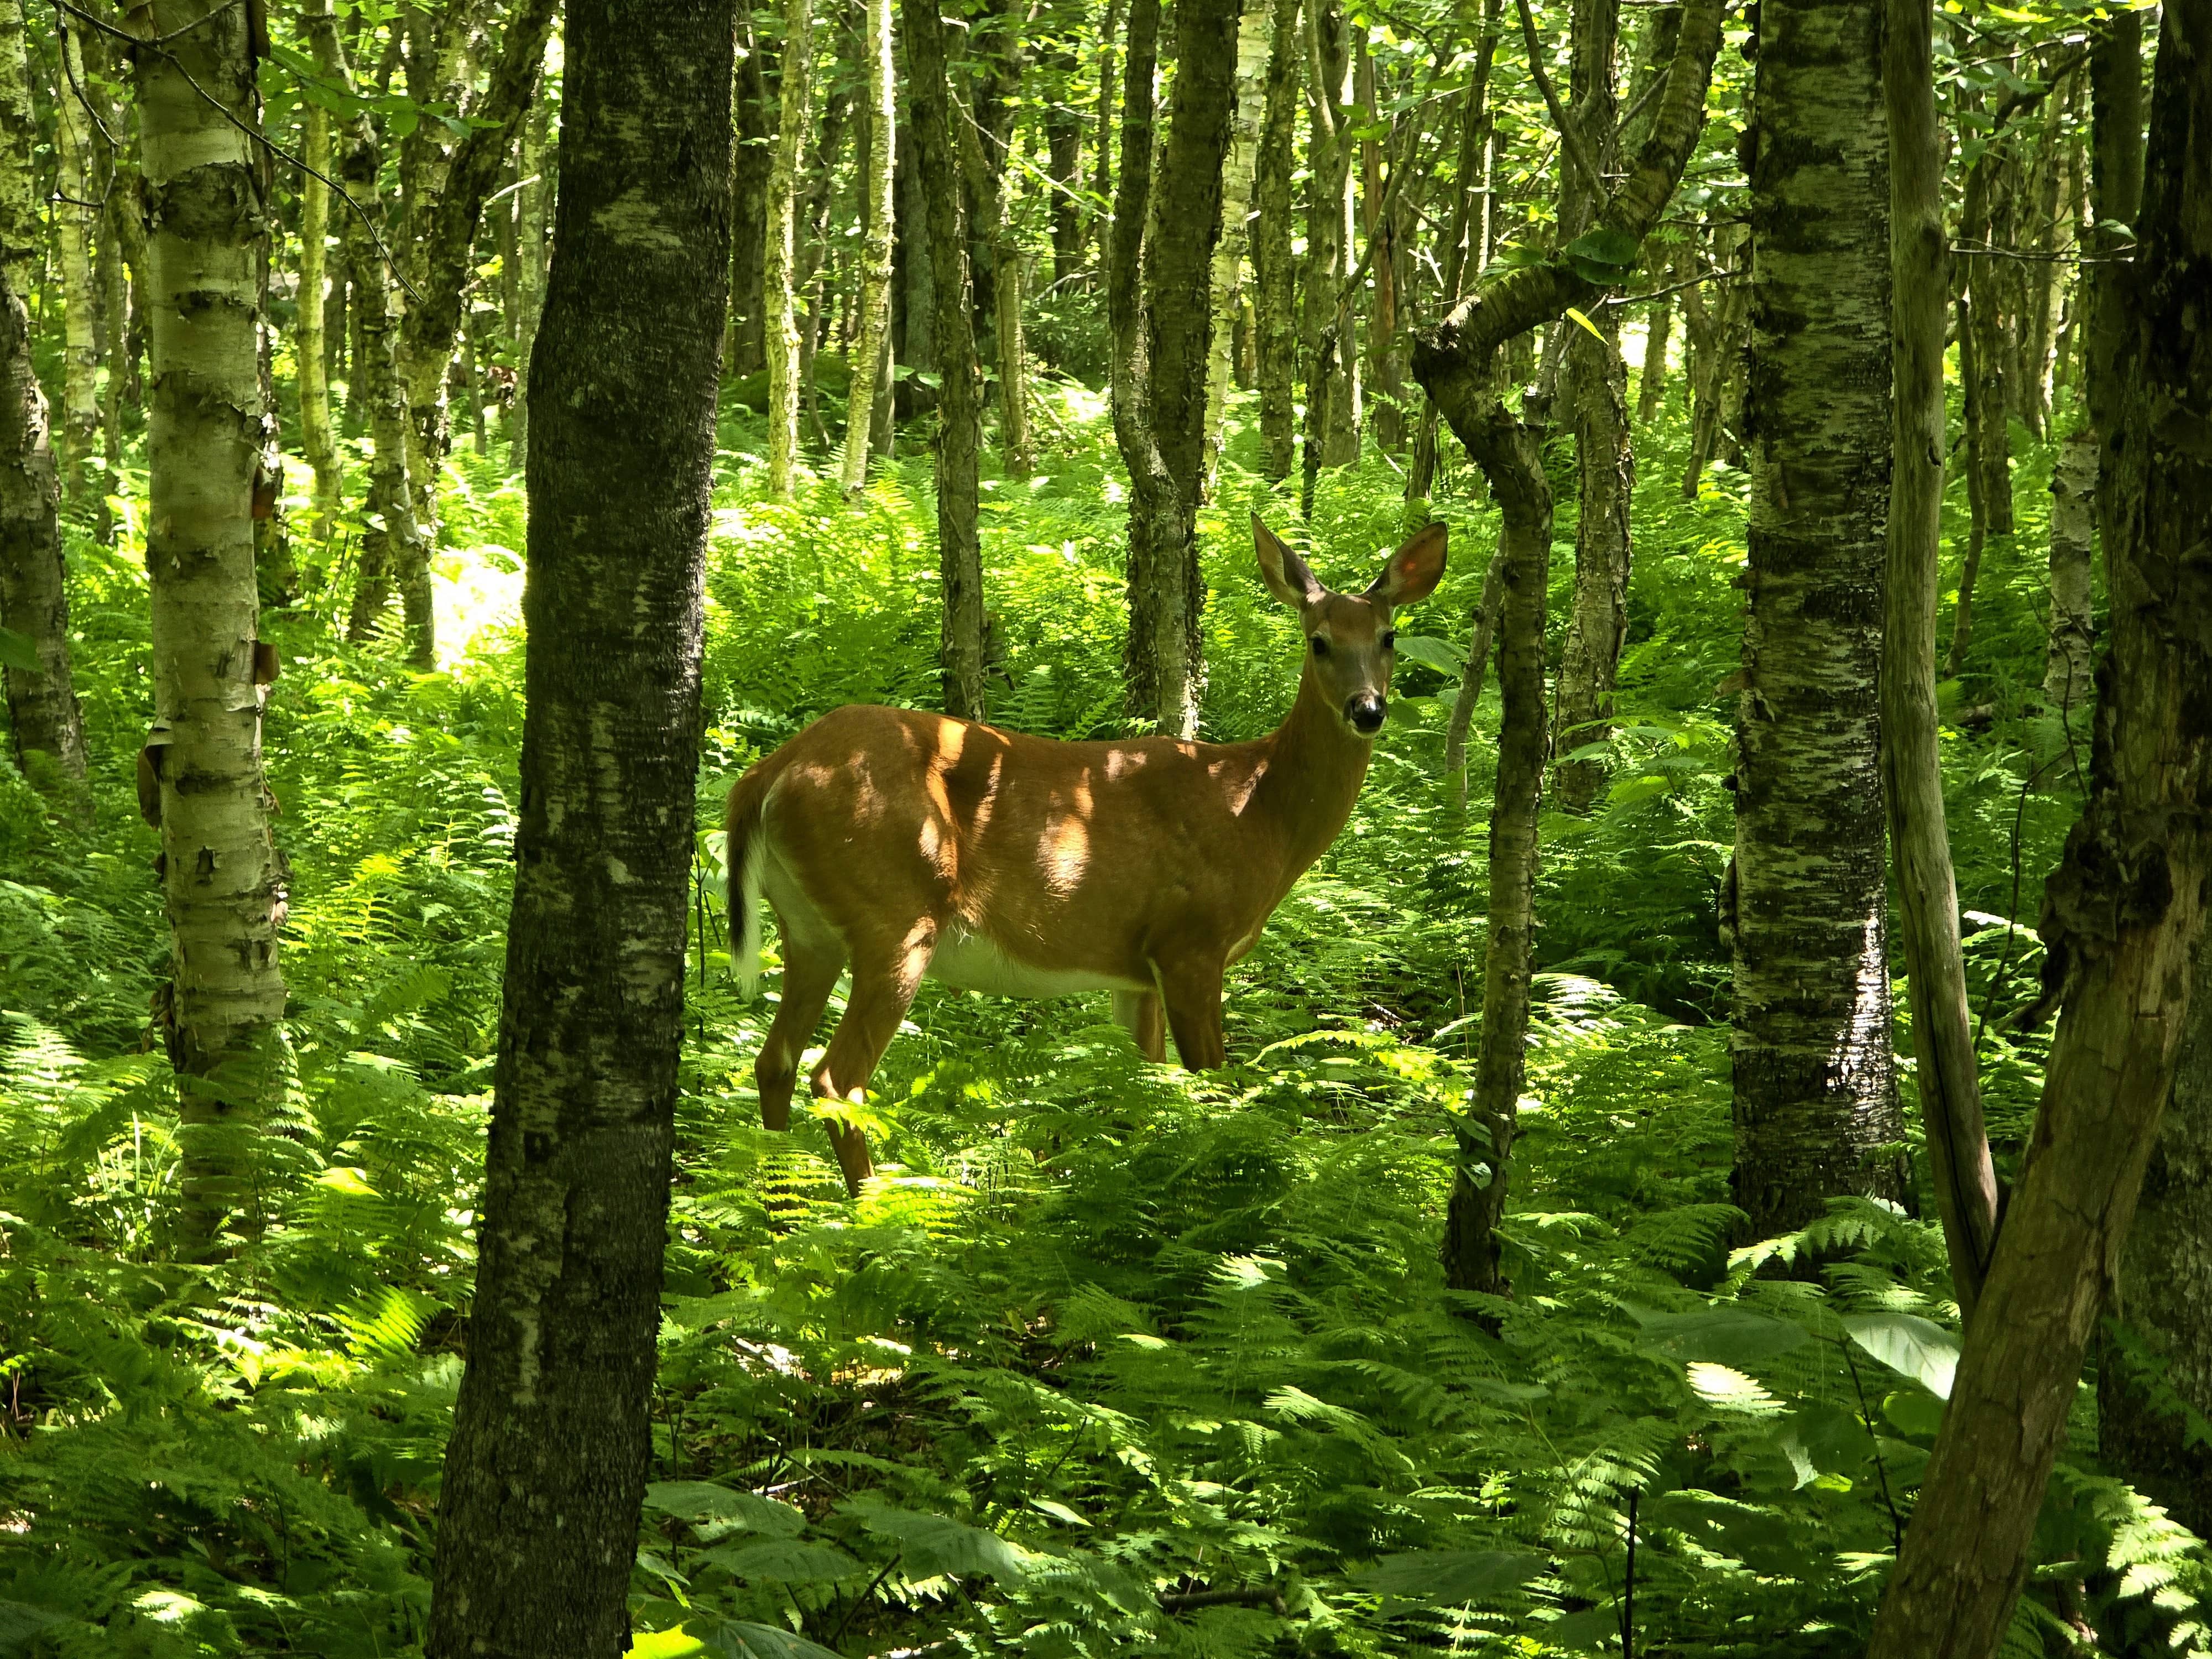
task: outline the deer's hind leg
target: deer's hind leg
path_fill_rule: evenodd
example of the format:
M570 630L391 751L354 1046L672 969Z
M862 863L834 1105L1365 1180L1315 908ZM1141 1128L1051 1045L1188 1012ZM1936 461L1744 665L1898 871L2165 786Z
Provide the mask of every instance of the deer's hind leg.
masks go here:
M845 950L833 937L811 940L786 927L782 942L784 965L779 1008L756 1062L755 1072L763 1125L772 1131L787 1131L799 1060L815 1031L844 965Z
M906 939L891 947L855 947L852 964L852 981L847 1006L827 1051L811 1077L814 1097L826 1103L858 1104L865 1099L867 1084L908 1009L935 951L936 925L927 918L916 922ZM859 1127L831 1116L826 1123L848 1192L856 1196L874 1169L865 1134Z
M1143 1057L1155 1064L1165 1062L1165 1025L1160 998L1156 992L1116 991L1112 994L1114 1022L1130 1031Z

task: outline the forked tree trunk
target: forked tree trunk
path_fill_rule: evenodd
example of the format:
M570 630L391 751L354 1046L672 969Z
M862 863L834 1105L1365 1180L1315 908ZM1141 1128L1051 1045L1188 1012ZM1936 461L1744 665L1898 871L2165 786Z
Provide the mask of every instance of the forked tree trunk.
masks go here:
M1894 401L1881 687L1881 763L1895 878L1894 896L1907 974L1927 1158L1962 1318L1971 1322L1980 1297L1997 1230L1997 1187L1985 1133L1960 939L1958 896L1945 819L1935 679L1946 422L1943 367L1948 263L1931 46L1932 0L1888 0L1881 73L1889 142Z
M312 102L304 108L304 157L308 169L300 182L301 255L295 350L302 450L314 474L315 534L319 541L328 542L340 504L343 471L331 418L325 345L326 265L331 198L326 179L335 173L330 111ZM304 9L311 20L329 11L331 0L309 0ZM336 35L310 20L306 31L310 43ZM335 79L336 64L317 64L325 77Z
M942 617L940 656L945 713L980 720L986 715L983 637L985 611L978 523L981 380L974 331L972 289L961 204L962 176L953 134L943 29L936 0L902 0L916 169L926 204L933 310L932 347L940 380L937 395L936 478Z
M2050 708L2069 714L2089 706L2093 699L2092 550L2094 538L2098 441L2095 433L2085 424L2069 434L2062 444L2051 488L2053 498L2049 535L2049 582L2051 605L2044 695Z
M785 37L781 62L781 110L767 191L768 219L763 270L764 337L768 374L769 410L767 490L774 499L788 499L793 492L799 457L799 335L795 309L799 275L796 240L799 215L804 142L810 130L811 24L810 0L785 0Z
M1295 264L1291 251L1294 221L1295 123L1303 65L1298 32L1301 0L1271 0L1270 40L1264 109L1255 166L1257 211L1253 245L1263 477L1277 483L1289 477L1297 459L1294 398L1298 343Z
M886 370L892 279L896 96L890 0L866 0L865 60L869 118L867 153L861 161L864 230L857 334L853 353L841 474L842 487L850 495L865 487L879 376Z
M398 359L405 380L411 446L408 464L416 521L409 567L402 571L409 662L428 670L436 660L435 626L428 562L436 532L436 481L451 444L447 387L468 302L471 256L484 204L531 106L556 10L555 0L520 0L510 9L483 97L470 109L471 129L447 158L435 198L417 204L412 264L420 299L407 307L400 329Z
M2191 1011L2212 843L2212 730L2198 713L2212 702L2212 595L2197 568L2212 528L2212 454L2191 438L2204 392L2202 332L2189 326L2212 282L2212 4L2181 0L2164 10L2151 104L2146 190L2134 265L2109 272L2126 305L2118 416L2103 436L2111 515L2102 525L2112 603L2110 652L2100 669L2087 804L2045 890L2045 999L2061 1006L2033 1132L1902 1547L1883 1595L1869 1659L1991 1659L2008 1630L2052 1462L2066 1440L2086 1347L2114 1278L2128 1283L2122 1256Z
M1155 65L1159 0L1134 0L1130 18L1121 171L1109 282L1109 306L1115 348L1114 417L1117 441L1131 478L1125 690L1129 718L1165 735L1195 738L1204 678L1199 617L1204 594L1194 533L1202 466L1212 309L1209 301L1212 246L1220 225L1223 164L1233 119L1237 0L1179 0L1176 15L1177 73L1170 99L1170 127L1154 173L1149 91Z
M179 1089L182 1221L187 1250L205 1254L234 1216L250 1231L256 1224L253 1142L264 1112L281 1097L287 1067L279 945L285 903L283 867L273 844L261 746L263 682L274 677L274 653L258 644L253 502L263 431L257 332L264 213L255 145L260 117L249 16L244 7L211 14L192 0L159 0L133 15L147 33L171 38L163 52L141 53L137 67L143 162L149 200L158 205L150 240L151 386L147 532L155 719L145 759L157 780L161 865L175 963L162 1021Z
M1502 507L1500 683L1509 704L1499 740L1501 760L1491 838L1491 926L1486 957L1482 1046L1471 1133L1463 1132L1443 1249L1447 1281L1457 1287L1502 1291L1494 1228L1507 1200L1511 1142L1527 1038L1529 933L1536 853L1534 823L1546 750L1542 671L1545 569L1550 543L1550 499L1535 428L1507 412L1499 402L1498 362L1504 345L1540 323L1595 304L1603 290L1560 260L1517 270L1463 301L1442 325L1416 337L1413 373L1487 477ZM1705 102L1721 36L1721 0L1689 0L1650 137L1597 216L1600 225L1639 247L1671 198L1704 124Z
M1230 147L1222 168L1221 232L1213 249L1211 300L1214 315L1208 359L1201 489L1211 497L1224 437L1235 323L1243 299L1245 254L1249 242L1247 218L1255 186L1258 145L1263 124L1273 17L1269 0L1243 0L1246 9L1237 31L1235 101Z
M1756 1239L1805 1225L1835 1196L1861 1193L1895 1200L1905 1188L1895 1147L1904 1139L1893 1065L1889 981L1884 951L1885 854L1878 699L1891 444L1888 203L1881 72L1881 0L1767 0L1759 15L1752 175L1752 478L1746 628L1737 720L1736 846L1734 863L1735 1200Z
M82 721L72 684L65 574L58 522L58 476L49 434L47 407L33 362L28 304L35 278L31 257L40 240L31 149L34 133L21 0L0 0L0 625L25 642L37 666L10 661L3 675L14 759L28 777L61 793L74 793L87 776Z
M698 140L731 129L734 21L732 0L569 0L558 223L544 331L532 365L538 396L529 463L529 558L523 608L531 638L515 876L468 1354L441 1493L427 1652L438 1659L623 1653L630 1643L627 1595L646 1481L684 1001L684 964L701 716L702 594L728 265L732 146Z

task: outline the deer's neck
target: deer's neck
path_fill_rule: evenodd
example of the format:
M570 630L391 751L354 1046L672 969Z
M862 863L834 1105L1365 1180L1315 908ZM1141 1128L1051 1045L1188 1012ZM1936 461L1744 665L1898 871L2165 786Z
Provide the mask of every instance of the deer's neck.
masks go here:
M1352 732L1339 711L1330 707L1309 667L1302 672L1298 694L1287 716L1269 738L1264 770L1255 789L1255 805L1280 824L1291 860L1285 886L1324 853L1346 825L1362 785L1373 745Z

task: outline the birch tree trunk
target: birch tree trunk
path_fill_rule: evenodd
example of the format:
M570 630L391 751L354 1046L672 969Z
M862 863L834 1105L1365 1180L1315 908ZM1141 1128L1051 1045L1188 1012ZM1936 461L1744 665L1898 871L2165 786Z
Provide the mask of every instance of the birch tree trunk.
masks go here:
M1345 20L1333 0L1308 0L1305 12L1312 82L1313 131L1309 153L1310 203L1308 234L1314 278L1305 307L1316 336L1313 365L1308 374L1308 400L1318 412L1319 465L1335 468L1357 463L1362 421L1360 375L1348 278L1353 260L1356 189L1352 167L1353 142L1347 134L1346 112L1352 100L1351 64Z
M1230 147L1223 164L1221 228L1212 256L1212 326L1208 360L1201 490L1210 499L1224 443L1235 320L1243 300L1243 268L1249 241L1248 216L1255 188L1259 142L1264 119L1273 15L1269 0L1248 0L1237 36L1235 96Z
M2045 889L2043 1006L2060 1005L2041 1106L1910 1523L1885 1590L1869 1659L1990 1659L2000 1650L2022 1583L2042 1498L2078 1392L2083 1353L2114 1279L2129 1283L2123 1254L2188 1023L2212 852L2212 730L2197 712L2212 702L2212 599L2198 568L2212 526L2212 454L2198 441L2206 381L2203 330L2190 327L2212 279L2212 11L2203 0L2181 0L2164 9L2150 109L2148 179L2134 264L2110 271L2128 324L2116 359L2120 408L2106 436L2111 647L2100 670L2087 805ZM2195 1299L2200 1257L2184 1268L2184 1301Z
M763 268L764 334L769 399L767 489L773 498L786 501L793 492L799 441L799 337L796 315L798 264L795 241L799 216L804 139L810 125L811 27L810 0L785 0L785 39L781 62L781 111L767 191L769 214Z
M325 346L326 263L331 198L325 179L334 173L331 115L320 104L308 103L303 110L305 173L299 185L301 255L295 349L302 449L315 477L315 536L326 544L332 533L343 484L342 467L331 419ZM331 0L307 0L306 33L310 42L337 36L313 20L329 12ZM337 64L317 63L325 77L335 79Z
M526 456L529 418L529 369L544 302L550 234L549 218L555 195L550 176L554 164L550 146L552 100L542 96L533 100L531 112L524 125L518 152L517 234L520 270L519 320L514 350L515 370L514 404L507 426L511 463ZM744 152L740 149L738 166L742 167Z
M764 371L767 360L764 281L769 179L774 165L778 99L769 87L766 70L770 66L769 54L757 38L751 8L740 13L740 59L738 69L736 151L732 208L732 270L726 372L736 380Z
M52 210L64 321L61 438L64 501L72 514L90 519L94 492L106 493L98 474L100 438L97 381L100 307L94 275L94 240L99 216L92 123L85 102L94 95L79 22L58 11L55 18L63 76L56 89L57 196Z
M1212 254L1221 221L1222 174L1234 116L1237 0L1179 0L1176 16L1177 72L1170 97L1170 127L1153 175L1149 93L1154 72L1159 0L1135 0L1130 16L1121 191L1117 200L1109 298L1115 349L1114 416L1117 441L1131 477L1128 575L1129 630L1125 654L1126 705L1130 718L1164 735L1190 738L1197 734L1203 679L1200 613L1205 594L1194 533L1202 468L1210 337Z
M841 474L845 492L857 495L865 485L879 374L886 368L892 276L896 97L890 0L865 0L868 151L861 164L865 228L859 301L860 319L854 352Z
M1884 942L1885 855L1878 701L1891 446L1888 195L1881 92L1881 0L1768 0L1760 13L1753 122L1749 592L1737 725L1734 1024L1735 1198L1756 1239L1796 1228L1823 1213L1828 1197L1862 1192L1894 1200L1905 1191Z
M150 494L146 520L155 716L146 758L157 780L161 865L175 965L162 1019L180 1091L183 1224L188 1250L207 1252L231 1217L254 1228L252 1144L260 1120L283 1088L285 988L278 956L285 904L283 866L273 845L261 747L261 709L275 655L258 642L254 507L263 410L257 335L264 209L258 97L249 17L244 7L211 14L191 0L158 0L134 15L146 33L171 38L164 52L140 53L137 72L143 165L153 226L149 244L151 399L147 440Z
M1291 251L1294 224L1295 118L1302 73L1298 39L1300 0L1271 0L1270 42L1264 106L1254 170L1257 210L1253 245L1263 477L1277 483L1289 477L1296 459L1294 395L1298 343L1295 264Z
M1881 690L1881 761L1928 1160L1962 1320L1973 1319L1995 1243L1998 1188L1986 1138L1960 939L1958 896L1945 819L1936 688L1946 416L1943 367L1948 256L1931 44L1933 0L1887 0L1882 69L1890 154L1891 283L1894 400Z
M29 309L40 233L32 156L34 133L21 0L0 0L0 625L27 643L35 669L11 662L3 673L14 757L27 777L57 793L73 795L85 781L86 763L81 716L73 690L64 556L58 523L58 471L50 441L47 407L33 362Z
M1373 136L1358 140L1360 229L1369 252L1366 260L1372 292L1364 326L1363 394L1373 415L1376 443L1384 453L1395 455L1404 447L1403 386L1397 373L1396 339L1400 323L1396 210L1384 213L1388 185L1382 167L1382 147ZM1383 125L1373 58L1364 26L1355 31L1354 83L1357 100L1370 129ZM1395 165L1403 166L1411 160L1409 144ZM1390 135L1394 154L1397 149L1394 121Z
M2094 537L2098 440L2094 432L2085 424L2069 434L2062 444L2051 488L2053 499L2049 535L2049 580L2051 604L2044 695L2048 706L2066 714L2088 707L2093 700L2092 550Z
M1646 338L1638 385L1636 418L1638 425L1647 425L1654 419L1664 400L1667 386L1667 357L1670 339L1673 308L1670 298L1663 298L1653 303L1648 310Z
M627 1595L646 1481L684 1001L684 963L701 715L702 582L728 272L732 146L698 139L731 131L735 15L731 0L571 0L567 8L561 186L544 327L531 366L538 395L527 474L531 511L524 612L530 635L520 822L469 1350L441 1493L427 1652L439 1659L622 1654L630 1641Z
M986 717L983 640L985 611L978 522L981 386L974 333L973 298L965 232L961 213L961 185L939 0L903 0L914 148L920 188L926 200L932 301L932 345L939 378L937 398L936 476L942 617L940 653L945 713L979 720Z

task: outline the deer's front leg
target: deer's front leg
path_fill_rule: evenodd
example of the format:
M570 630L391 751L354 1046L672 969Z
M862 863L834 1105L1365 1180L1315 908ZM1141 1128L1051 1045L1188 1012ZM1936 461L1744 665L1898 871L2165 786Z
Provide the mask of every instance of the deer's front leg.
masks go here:
M1164 1061L1165 1030L1160 999L1156 993L1117 991L1112 993L1114 1020L1131 1033L1143 1057L1155 1064Z
M1161 999L1179 1056L1187 1069L1199 1073L1219 1068L1225 1061L1221 1002L1224 963L1217 957L1157 963Z

